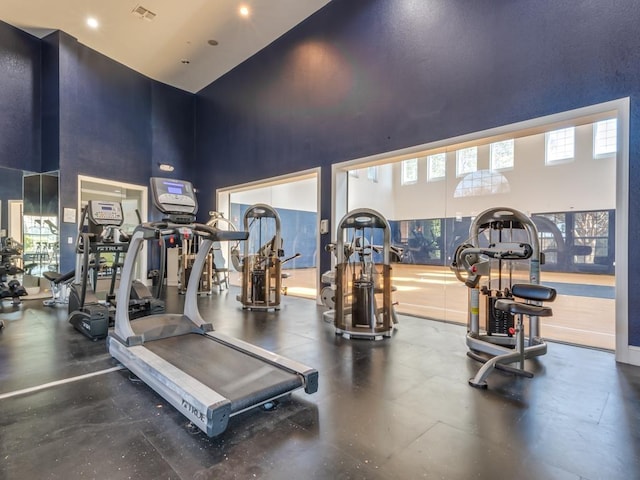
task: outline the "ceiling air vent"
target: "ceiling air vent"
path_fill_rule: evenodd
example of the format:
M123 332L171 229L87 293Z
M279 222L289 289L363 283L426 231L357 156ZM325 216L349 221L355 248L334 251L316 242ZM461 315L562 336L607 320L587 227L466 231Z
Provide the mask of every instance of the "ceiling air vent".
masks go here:
M132 10L132 14L137 17L141 19L144 19L148 21L152 21L156 16L157 15L144 7L140 5L138 5Z

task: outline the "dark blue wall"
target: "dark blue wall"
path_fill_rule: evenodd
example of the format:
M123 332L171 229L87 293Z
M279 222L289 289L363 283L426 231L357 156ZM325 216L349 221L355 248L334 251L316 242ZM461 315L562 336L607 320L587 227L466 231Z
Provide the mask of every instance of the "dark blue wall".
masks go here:
M195 143L195 96L170 86L152 81L151 88L152 101L151 105L152 163L152 176L193 179L197 178L191 170L193 163ZM163 162L174 166L175 170L170 173L160 171L158 166ZM205 214L214 207L214 203L202 208Z
M177 166L172 175L189 175L188 166L193 159L194 106L193 95L156 82L82 45L68 35L60 32L57 52L59 63L59 127L61 207L77 208L77 174L148 186L149 177L159 173L157 165L163 161ZM61 262L64 270L73 267L73 246L63 241L68 237L76 237L75 224L62 224Z
M36 38L0 21L0 166L33 171L41 171L41 144L40 101L41 95L40 80L41 76L40 55L40 41Z
M330 218L330 164L443 139L624 97L631 97L630 185L640 183L640 9L636 0L620 0L615 2L560 0L514 1L440 0L420 1L398 0L334 0L308 20L197 94L196 158L202 184L206 184L211 194L217 188L323 165L321 218ZM629 244L640 235L640 189L630 189ZM630 297L630 344L640 344L640 296ZM640 284L640 272L630 268L629 286ZM629 263L636 266L640 261L640 251L631 249ZM328 256L322 257L321 269L328 266Z
M59 170L60 162L60 74L59 67L60 63L59 54L60 37L65 34L57 31L43 38L41 43L42 59L42 100L41 104L42 118L42 172Z
M60 208L77 208L77 174L134 184L147 185L151 175L191 178L194 153L195 99L194 95L154 81L84 46L64 32L55 32L40 40L0 21L0 108L3 113L0 117L0 166L39 172L60 170ZM61 269L66 270L73 267L73 246L66 242L67 237L76 237L76 224L64 222L61 226ZM158 163L171 163L177 168L169 174L158 171Z

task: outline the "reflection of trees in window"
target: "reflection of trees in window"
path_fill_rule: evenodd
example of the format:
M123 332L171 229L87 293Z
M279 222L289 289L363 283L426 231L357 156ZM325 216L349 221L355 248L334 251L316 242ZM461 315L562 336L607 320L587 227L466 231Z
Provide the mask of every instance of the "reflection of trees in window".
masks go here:
M602 210L598 211L534 214L532 218L538 230L541 250L545 256L544 269L572 272L579 271L605 273L614 273L615 239L614 230L615 210Z
M406 185L416 183L418 179L418 158L411 159L405 160L401 163L402 179L401 184Z
M440 154L429 155L427 158L428 180L431 181L444 178L446 175L446 153L438 153Z
M609 247L608 243L609 231L609 211L592 211L590 212L580 212L574 214L573 229L574 237L576 246L583 246L589 248L583 250L584 255L576 255L575 263L598 263L598 259L608 258L609 254Z
M477 147L472 147L461 149L456 152L456 175L461 176L473 172L477 171Z
M509 169L514 168L514 139L491 143L490 148L490 164L492 170Z
M614 154L617 150L617 119L614 118L597 122L594 125L594 155L596 158Z

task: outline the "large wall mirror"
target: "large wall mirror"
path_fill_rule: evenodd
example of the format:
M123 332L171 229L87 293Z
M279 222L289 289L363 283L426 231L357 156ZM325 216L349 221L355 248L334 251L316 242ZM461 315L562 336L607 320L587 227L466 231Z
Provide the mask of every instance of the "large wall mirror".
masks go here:
M24 269L26 276L41 277L44 271L57 271L59 266L59 183L58 172L37 173L0 167L0 236L5 246L5 239L10 238L22 246L22 256L10 259Z
M35 276L42 276L44 271L59 271L59 204L58 173L53 172L38 174L25 174L23 178L23 222L22 243L24 248L23 255L25 273Z

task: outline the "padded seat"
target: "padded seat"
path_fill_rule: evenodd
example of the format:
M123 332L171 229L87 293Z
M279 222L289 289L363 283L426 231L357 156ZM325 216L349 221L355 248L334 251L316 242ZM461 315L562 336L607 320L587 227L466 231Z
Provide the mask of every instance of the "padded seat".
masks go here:
M555 300L556 296L556 291L554 288L543 286L545 285L531 284L520 283L512 285L511 292L513 296L529 300L550 302Z
M43 276L52 283L59 284L67 281L74 277L76 271L72 270L64 274L58 272L48 271L43 271Z
M511 313L513 315L523 315L544 317L548 317L552 316L552 308L540 305L535 305L517 301L513 299L498 299L495 304L495 309ZM553 288L535 284L513 284L511 291L512 295L526 300L544 302L542 301L550 302L554 301L556 297L556 290Z
M518 302L513 300L500 299L495 302L495 309L508 312L514 315L518 315L522 314L530 316L548 317L552 316L552 310L550 307L540 306Z

